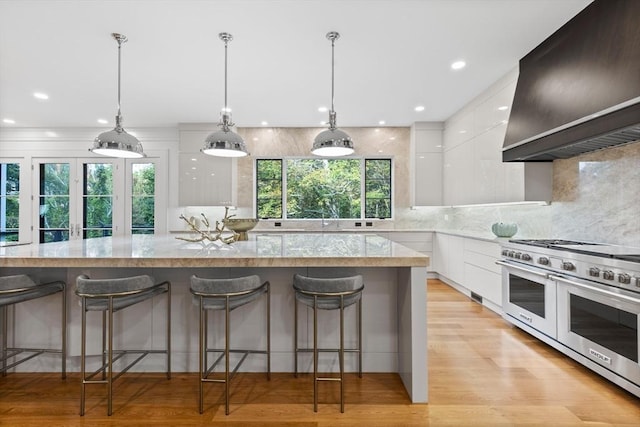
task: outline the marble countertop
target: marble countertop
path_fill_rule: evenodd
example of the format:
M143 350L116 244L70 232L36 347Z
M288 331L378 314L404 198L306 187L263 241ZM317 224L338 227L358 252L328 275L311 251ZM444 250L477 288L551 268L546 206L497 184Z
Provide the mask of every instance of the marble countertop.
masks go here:
M108 237L73 241L0 247L0 267L296 267L326 267L330 266L369 267L426 267L429 263L429 257L378 235L370 234L327 233L323 234L297 233L269 234L250 234L249 240L226 245L219 242L195 243L176 239L177 235L136 235L129 237ZM184 237L194 237L185 233Z

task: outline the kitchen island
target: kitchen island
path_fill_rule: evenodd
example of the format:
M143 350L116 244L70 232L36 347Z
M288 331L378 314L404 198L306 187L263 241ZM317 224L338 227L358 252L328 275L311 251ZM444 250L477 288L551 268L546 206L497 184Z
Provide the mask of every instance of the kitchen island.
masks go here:
M360 274L364 276L363 311L363 372L398 372L413 402L427 402L426 268L430 258L380 236L367 234L295 234L252 233L249 240L226 245L219 242L188 242L175 238L195 235L135 235L131 237L111 237L0 248L0 267L3 274L29 273L37 280L65 280L69 285L69 368L78 369L80 310L73 292L76 276L86 274L93 278L120 277L137 274L151 274L158 280L170 280L172 284L172 367L174 371L197 372L197 313L189 291L189 279L192 274L221 278L257 274L272 284L272 371L289 372L293 370L293 305L292 276L296 273L318 277L332 277ZM22 304L17 307L11 328L15 333L34 341L57 336L56 323L48 320L57 317L58 304L42 300ZM116 342L121 346L146 339L148 348L163 346L162 334L166 324L164 304L150 301L137 309L144 310L144 318L125 330L114 330ZM234 310L234 346L256 346L255 331L264 329L264 305L254 304ZM334 312L321 312L320 345L336 346L338 319ZM55 356L35 359L20 370L53 371L57 365ZM311 339L311 311L303 311L300 320L301 345ZM353 345L355 338L355 310L347 309L345 346ZM88 330L96 339L90 343L89 354L98 354L100 332L97 317ZM163 360L159 357L143 361L140 371L161 371ZM323 353L320 363L329 370L337 370L337 356ZM257 356L243 365L243 370L263 370L264 362ZM311 370L311 354L300 356L302 370ZM346 370L356 371L356 358L346 357ZM211 328L212 337L220 337L218 324Z

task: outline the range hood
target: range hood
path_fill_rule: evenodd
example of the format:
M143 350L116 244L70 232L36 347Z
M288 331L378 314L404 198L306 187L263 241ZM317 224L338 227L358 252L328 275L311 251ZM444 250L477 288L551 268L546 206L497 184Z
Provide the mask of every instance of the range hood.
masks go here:
M640 15L640 0L596 0L522 59L519 64L520 71L504 143L503 161L552 161L604 148L640 140L640 25L637 20Z

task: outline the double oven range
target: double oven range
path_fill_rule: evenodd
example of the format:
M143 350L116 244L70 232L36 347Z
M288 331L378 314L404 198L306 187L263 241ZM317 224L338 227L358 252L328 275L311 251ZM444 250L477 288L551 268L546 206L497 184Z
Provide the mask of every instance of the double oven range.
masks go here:
M503 308L505 319L525 330L639 397L640 391L640 249L620 246L562 240L512 240L502 245L502 259L497 263L502 266Z

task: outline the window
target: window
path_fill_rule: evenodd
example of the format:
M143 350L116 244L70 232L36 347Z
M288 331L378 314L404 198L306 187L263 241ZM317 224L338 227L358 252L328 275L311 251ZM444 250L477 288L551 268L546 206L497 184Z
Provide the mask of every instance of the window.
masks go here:
M19 204L20 182L20 165L17 163L0 163L0 241L5 242L17 242L19 235Z
M354 159L289 158L291 159L256 159L256 195L257 217L262 218L305 219L322 218L353 219L368 218L391 218L392 211L391 194L391 159Z

